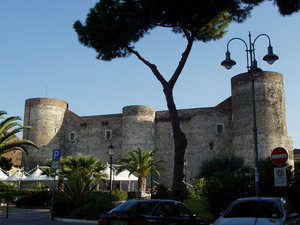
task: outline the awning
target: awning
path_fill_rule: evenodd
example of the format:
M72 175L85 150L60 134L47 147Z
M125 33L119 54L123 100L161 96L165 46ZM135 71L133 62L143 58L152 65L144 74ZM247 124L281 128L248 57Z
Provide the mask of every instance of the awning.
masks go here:
M37 167L36 168L29 176L24 179L24 181L53 181L54 179L55 178L45 175L42 174L42 170Z
M0 167L0 181L3 181L7 179L8 177L2 170Z

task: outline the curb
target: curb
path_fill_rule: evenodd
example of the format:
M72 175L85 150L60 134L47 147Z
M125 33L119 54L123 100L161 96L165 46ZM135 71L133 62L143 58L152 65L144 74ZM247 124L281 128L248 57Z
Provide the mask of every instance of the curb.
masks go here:
M60 218L54 217L54 221L64 222L77 223L83 223L94 224L98 224L98 221L96 220L86 220L76 219Z

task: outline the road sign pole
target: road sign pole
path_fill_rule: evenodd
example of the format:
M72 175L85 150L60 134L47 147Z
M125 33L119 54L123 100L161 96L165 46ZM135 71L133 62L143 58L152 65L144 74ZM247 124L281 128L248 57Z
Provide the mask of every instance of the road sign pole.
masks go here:
M51 220L54 221L54 204L55 206L54 201L55 197L54 199L55 194L56 182L56 180L57 170L55 169L53 184L52 193L52 200L51 215Z
M51 169L54 169L55 173L54 174L53 186L52 191L52 201L51 214L51 218L52 222L54 219L54 215L55 205L54 203L55 199L54 195L55 197L56 181L57 170L59 167L59 163L61 151L60 149L54 149L52 155L52 160Z

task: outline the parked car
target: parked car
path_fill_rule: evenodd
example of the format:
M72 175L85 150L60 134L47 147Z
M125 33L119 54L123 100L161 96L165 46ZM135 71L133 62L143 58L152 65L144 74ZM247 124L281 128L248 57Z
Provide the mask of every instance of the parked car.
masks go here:
M295 211L289 200L279 197L251 197L247 198L241 198L234 201L221 216L220 218L215 221L214 225L234 225L238 224L247 225L290 225L299 224L299 215Z
M106 214L101 214L98 220L98 225L163 225L170 225L168 224L177 225L208 225L208 223L201 219L193 215L187 207L180 202L171 200L143 199L145 200L129 200L122 203L112 210Z

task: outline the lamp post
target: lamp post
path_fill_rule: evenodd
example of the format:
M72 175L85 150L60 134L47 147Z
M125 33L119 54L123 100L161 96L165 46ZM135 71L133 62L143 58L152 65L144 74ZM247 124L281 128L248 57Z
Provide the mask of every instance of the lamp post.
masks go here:
M242 38L233 38L229 40L227 44L226 59L221 62L221 65L228 69L229 69L237 63L230 58L229 43L234 40L239 40L244 43L246 47L247 69L251 76L252 99L253 121L253 126L254 146L254 150L255 180L256 196L259 196L259 180L258 157L258 153L257 134L256 113L255 90L254 81L255 83L255 76L259 75L259 73L263 71L257 67L257 62L255 58L255 43L258 38L264 36L268 38L269 43L268 50L268 54L263 57L263 60L269 62L267 63L272 64L280 58L277 55L273 54L273 49L271 43L270 37L266 34L261 34L256 37L252 43L251 39L251 35L249 31L249 46Z
M112 168L113 170L112 165L112 158L114 153L114 149L115 147L111 144L108 148L108 153L110 157L110 190L109 194L110 192L110 198L112 195Z

